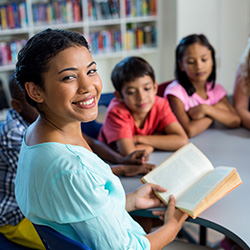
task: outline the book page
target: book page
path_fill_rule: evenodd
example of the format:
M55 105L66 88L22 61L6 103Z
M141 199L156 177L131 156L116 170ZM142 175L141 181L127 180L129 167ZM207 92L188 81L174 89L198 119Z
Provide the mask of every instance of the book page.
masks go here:
M181 195L183 196L178 198L176 205L176 207L180 208L184 208L191 211L195 209L217 186L225 179L229 176L231 172L235 172L236 170L235 168L229 167L217 167L211 172L206 175L198 182Z
M173 194L176 199L186 190L206 174L214 169L212 165L208 159L204 155L200 150L191 143L189 143L174 153L167 159L155 169L142 178L142 181L147 182L154 183L162 186L168 190L164 193L157 193L157 195L167 203L171 194Z

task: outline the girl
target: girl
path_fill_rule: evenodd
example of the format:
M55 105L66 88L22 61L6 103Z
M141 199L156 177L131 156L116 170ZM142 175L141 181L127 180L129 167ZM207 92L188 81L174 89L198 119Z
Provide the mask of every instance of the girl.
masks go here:
M16 179L15 193L18 204L24 215L33 223L48 225L57 231L73 239L84 243L92 249L161 249L173 240L187 218L185 214L175 208L175 200L172 196L164 218L165 223L161 228L150 234L146 235L142 228L129 216L128 212L137 209L143 209L161 205L159 199L154 195L154 191L162 192L166 190L156 185L148 184L126 196L118 177L112 174L110 167L94 154L85 140L82 136L81 127L81 122L87 122L97 118L98 106L102 85L94 62L88 49L88 44L82 35L68 31L48 29L37 34L27 42L26 46L20 51L16 68L16 77L19 84L25 91L28 102L37 108L40 114L36 121L27 129L21 149Z
M199 35L193 34L182 39L176 49L175 75L176 80L167 86L164 95L169 100L171 107L177 118L184 128L187 134L190 138L199 134L205 130L211 125L213 121L217 121L226 126L234 129L240 125L240 119L236 112L228 100L226 94L227 94L223 87L215 82L216 76L216 68L215 53L214 49L204 35Z
M241 118L242 122L242 125L248 129L250 129L250 113L249 109L250 87L250 39L249 37L248 42L248 43L241 57L237 70L235 80L234 97L233 95L234 106L236 110Z

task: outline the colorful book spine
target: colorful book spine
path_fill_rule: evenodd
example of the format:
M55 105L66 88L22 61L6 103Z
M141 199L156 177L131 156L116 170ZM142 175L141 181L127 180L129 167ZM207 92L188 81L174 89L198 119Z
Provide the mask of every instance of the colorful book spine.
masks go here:
M120 9L119 0L88 0L88 16L89 20L97 20L110 19L119 18L120 14Z
M25 40L15 40L11 42L0 42L0 66L4 66L8 65L15 64L17 60L17 57L18 53L22 47L26 44L27 41Z
M121 31L119 30L102 30L104 31L92 32L90 33L89 40L90 48L92 53L95 54L102 54L106 53L113 52L121 51Z
M125 35L126 41L126 46L125 46L127 50L139 49L146 48L156 47L157 43L157 32L155 26L148 25L143 27L135 27L135 25L130 25L132 24L128 25L127 26L127 30Z
M156 0L125 0L125 5L126 15L127 17L146 16L156 15L157 11Z
M20 28L27 27L28 22L27 18L26 3L20 2L22 3L18 3L15 2L7 4L3 5L0 5L0 29L4 30L9 29L15 29Z

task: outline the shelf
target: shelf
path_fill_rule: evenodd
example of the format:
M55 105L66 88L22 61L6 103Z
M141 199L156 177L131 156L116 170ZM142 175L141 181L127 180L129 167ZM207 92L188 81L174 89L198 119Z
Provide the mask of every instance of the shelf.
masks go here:
M3 2L0 0L0 7L4 5L22 6L22 22L18 23L14 26L7 23L7 27L23 27L21 28L6 28L6 21L5 24L5 29L1 29L0 23L0 60L4 46L5 60L0 61L1 64L8 64L0 67L0 74L8 76L15 68L14 63L10 65L10 61L15 62L17 53L20 48L19 44L23 44L36 33L47 28L73 30L84 34L92 50L93 59L104 61L107 68L103 81L109 81L110 78L109 73L113 66L113 60L118 61L127 56L138 55L158 55L158 46L159 42L157 30L160 18L156 9L159 0L150 0L152 4L153 8L145 12L145 4L149 0L133 0L135 6L131 6L130 10L135 7L137 11L127 12L127 4L131 4L130 0L114 0L110 1L90 0L73 0L64 2L60 0L15 0ZM112 2L115 4L112 14L107 15L107 9L100 11L101 4L108 4ZM10 45L14 40L17 44L17 49L6 57L6 51L10 54ZM69 4L68 8L72 8L75 3L79 3L74 12L65 11L65 6ZM89 3L91 2L95 8L99 8L98 13L91 9ZM141 16L127 16L128 13L134 14L143 13ZM138 11L142 3L144 3L144 12ZM112 17L107 19L92 20L97 17ZM45 17L46 13L45 8L49 9L50 15ZM47 25L46 20L52 20ZM65 16L58 17L58 13ZM57 13L58 7L62 9ZM36 18L32 18L35 12ZM6 18L8 14L6 8ZM66 22L61 23L62 19ZM68 13L72 13L73 17ZM78 22L71 22L75 20Z
M13 63L12 65L8 65L0 66L0 72L13 71L15 69L15 65Z

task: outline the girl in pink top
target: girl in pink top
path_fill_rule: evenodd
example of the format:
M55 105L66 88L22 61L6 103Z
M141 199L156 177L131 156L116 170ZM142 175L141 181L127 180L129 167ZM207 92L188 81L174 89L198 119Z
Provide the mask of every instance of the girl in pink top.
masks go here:
M174 113L190 138L199 134L208 128L215 120L228 127L233 128L240 126L240 119L232 105L229 102L226 95L226 92L221 85L215 83L216 73L215 51L205 36L193 34L182 39L176 49L176 57L175 74L177 81L172 82L165 90L164 96L168 98L169 102Z

